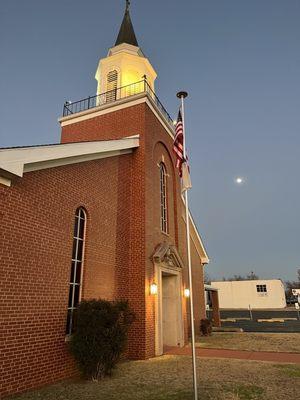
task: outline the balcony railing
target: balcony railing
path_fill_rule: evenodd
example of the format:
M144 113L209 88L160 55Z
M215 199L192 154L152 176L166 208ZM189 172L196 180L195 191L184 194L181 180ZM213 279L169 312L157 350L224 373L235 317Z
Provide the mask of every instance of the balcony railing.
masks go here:
M173 126L173 121L171 117L162 104L146 80L141 81L137 82L118 88L94 96L90 96L81 100L73 102L69 101L65 102L63 109L63 116L67 116L107 104L142 93L148 93L153 101L159 109L163 115L167 122Z

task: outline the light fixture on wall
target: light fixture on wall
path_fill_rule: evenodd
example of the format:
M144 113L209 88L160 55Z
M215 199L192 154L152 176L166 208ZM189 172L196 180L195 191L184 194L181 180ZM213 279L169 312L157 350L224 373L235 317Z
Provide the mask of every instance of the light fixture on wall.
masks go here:
M158 287L156 283L152 283L150 286L150 294L152 295L156 295L158 292Z
M190 289L189 288L185 288L184 291L184 297L189 298L190 296Z

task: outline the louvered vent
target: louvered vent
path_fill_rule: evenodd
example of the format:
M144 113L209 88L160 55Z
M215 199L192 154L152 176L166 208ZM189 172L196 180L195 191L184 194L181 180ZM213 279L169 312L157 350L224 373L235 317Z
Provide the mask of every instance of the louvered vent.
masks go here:
M107 76L107 87L106 102L116 101L114 100L116 100L118 77L118 72L115 70L111 71L110 71Z

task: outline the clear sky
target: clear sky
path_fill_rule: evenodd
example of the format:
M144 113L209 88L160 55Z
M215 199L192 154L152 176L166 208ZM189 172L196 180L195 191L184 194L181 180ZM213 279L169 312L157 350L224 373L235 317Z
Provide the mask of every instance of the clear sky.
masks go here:
M296 269L300 264L300 46L300 0L132 0L131 15L140 46L158 72L156 92L171 115L177 115L178 102L175 95L180 88L190 92L186 104L186 126L193 187L190 193L192 211L211 259L207 270L213 279L252 271L264 278L296 279ZM0 0L0 147L8 146L59 142L60 130L57 121L65 100L76 100L96 93L94 75L99 58L105 57L108 49L114 44L124 12L125 0ZM246 178L244 185L238 185L233 181L238 175Z

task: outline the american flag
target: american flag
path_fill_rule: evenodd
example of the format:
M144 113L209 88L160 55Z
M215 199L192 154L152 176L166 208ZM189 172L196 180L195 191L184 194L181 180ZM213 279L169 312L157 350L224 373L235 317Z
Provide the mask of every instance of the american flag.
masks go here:
M181 109L179 110L177 121L175 129L175 136L173 146L173 150L176 156L176 169L178 167L179 175L182 179L181 186L182 192L191 188L192 186L190 177L190 173L188 163L188 156L184 157L184 150L183 152L184 144L184 130L182 118Z
M176 156L176 168L178 168L180 177L182 176L182 165L185 160L184 161L183 148L183 139L184 141L183 134L183 124L181 111L179 108L179 111L176 125L175 130L175 136L173 146L173 150Z

